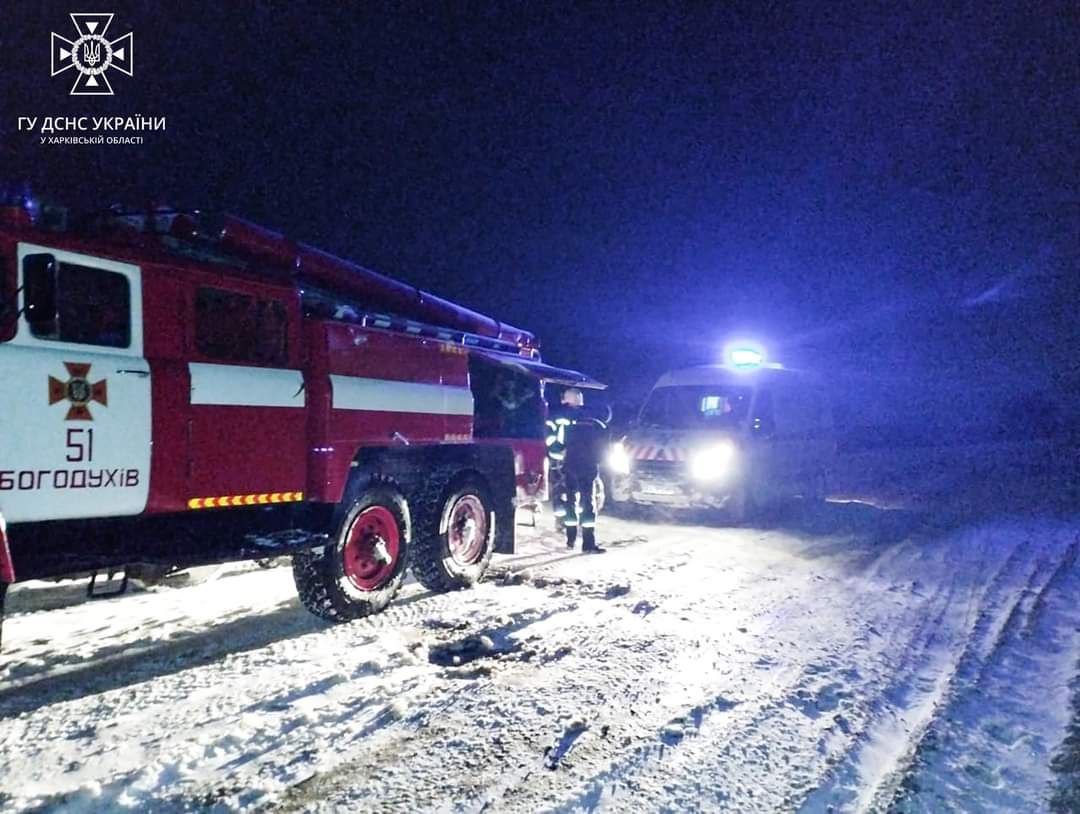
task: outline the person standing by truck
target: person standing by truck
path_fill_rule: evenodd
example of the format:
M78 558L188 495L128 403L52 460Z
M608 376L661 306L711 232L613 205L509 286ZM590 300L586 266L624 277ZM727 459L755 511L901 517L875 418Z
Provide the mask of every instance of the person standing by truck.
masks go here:
M545 441L553 472L554 514L564 525L568 548L574 549L580 526L583 553L605 553L597 544L595 537L596 515L593 486L598 474L599 462L606 430L605 423L585 410L583 391L570 386L562 392L559 406L550 412L546 424L547 431Z

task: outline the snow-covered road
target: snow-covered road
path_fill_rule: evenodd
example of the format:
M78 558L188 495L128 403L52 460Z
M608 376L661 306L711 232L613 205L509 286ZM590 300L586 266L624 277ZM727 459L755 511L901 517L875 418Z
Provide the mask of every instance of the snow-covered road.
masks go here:
M490 579L471 592L433 596L412 583L386 614L332 628L307 615L295 599L290 570L241 565L201 571L195 580L103 601L77 601L82 586L30 586L12 592L0 672L0 808L74 810L241 808L286 810L765 810L1045 810L1060 783L1049 767L1070 722L1070 687L1080 656L1080 523L1039 517L957 520L854 503L830 503L817 512L800 511L768 528L743 529L604 519L604 556L569 555L553 534L522 528L522 551L496 560Z

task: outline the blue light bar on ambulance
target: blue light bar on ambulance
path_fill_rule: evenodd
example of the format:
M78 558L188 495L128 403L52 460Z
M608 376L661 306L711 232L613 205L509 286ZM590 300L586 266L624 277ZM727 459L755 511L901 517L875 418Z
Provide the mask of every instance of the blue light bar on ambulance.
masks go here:
M730 366L739 369L749 369L761 367L765 361L765 356L764 351L759 348L747 346L733 346L728 349L727 354L727 359Z

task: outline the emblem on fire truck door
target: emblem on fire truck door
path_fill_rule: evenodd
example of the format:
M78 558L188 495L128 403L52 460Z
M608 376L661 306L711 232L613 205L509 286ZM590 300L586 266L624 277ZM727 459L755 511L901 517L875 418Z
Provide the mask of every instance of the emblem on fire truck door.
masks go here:
M108 407L107 394L107 381L103 379L93 383L89 382L90 364L64 362L70 378L66 382L49 375L48 380L49 402L50 406L66 400L70 405L64 420L71 421L90 421L94 418L89 408L90 402L97 402L104 407Z

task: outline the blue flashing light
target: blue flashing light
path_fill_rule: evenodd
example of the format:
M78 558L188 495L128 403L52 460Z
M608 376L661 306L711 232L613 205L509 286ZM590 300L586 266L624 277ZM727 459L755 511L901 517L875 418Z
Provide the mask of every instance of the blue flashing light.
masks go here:
M730 347L727 353L728 362L733 367L739 369L754 369L763 366L765 361L765 354L761 349L753 347L741 346Z

